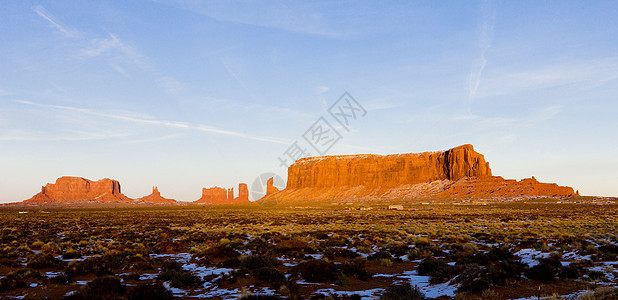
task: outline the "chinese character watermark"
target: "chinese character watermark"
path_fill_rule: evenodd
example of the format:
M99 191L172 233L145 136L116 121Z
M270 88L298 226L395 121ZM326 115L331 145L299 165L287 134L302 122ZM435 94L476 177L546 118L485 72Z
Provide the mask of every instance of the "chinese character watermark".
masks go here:
M324 116L321 116L303 133L302 138L320 155L324 155L338 142L344 137ZM361 104L357 101L346 91L328 110L329 115L347 131L350 131L351 122L365 116L367 112ZM278 157L281 167L288 167L297 160L303 158L312 156L306 147L301 146L297 139L286 150L283 155Z

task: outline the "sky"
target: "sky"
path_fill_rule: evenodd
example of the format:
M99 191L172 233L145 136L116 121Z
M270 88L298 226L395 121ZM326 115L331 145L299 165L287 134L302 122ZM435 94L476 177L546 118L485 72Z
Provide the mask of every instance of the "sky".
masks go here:
M149 194L155 184L164 197L188 201L199 199L202 187L236 187L241 181L258 190L252 183L270 173L285 179L287 159L301 152L310 155L360 154L364 153L387 154L443 150L469 143L489 161L494 175L517 179L535 176L537 180L571 186L585 195L618 196L618 22L616 1L208 1L177 0L135 1L5 1L0 3L0 203L26 200L60 176L78 176L94 180L110 178L120 181L124 195L135 198ZM353 108L343 124L341 115L331 115L347 99ZM316 128L330 129L333 139L314 141Z

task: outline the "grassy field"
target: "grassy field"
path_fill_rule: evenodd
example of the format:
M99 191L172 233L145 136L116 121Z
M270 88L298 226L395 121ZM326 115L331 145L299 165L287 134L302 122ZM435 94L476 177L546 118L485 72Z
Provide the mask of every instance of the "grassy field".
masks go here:
M0 211L0 298L37 299L48 297L52 299L168 299L172 298L273 299L284 298L307 299L419 299L428 298L451 299L512 299L541 296L554 298L615 299L618 282L618 205L509 203L486 205L412 205L403 210L388 210L381 206L360 210L337 207L292 208L247 206L191 206L49 209L3 207Z

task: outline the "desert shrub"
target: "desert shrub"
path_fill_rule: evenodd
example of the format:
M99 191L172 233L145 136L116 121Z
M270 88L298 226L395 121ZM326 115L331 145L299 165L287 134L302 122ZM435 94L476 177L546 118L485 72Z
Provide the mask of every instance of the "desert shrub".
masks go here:
M341 269L343 274L349 277L352 277L364 281L370 280L372 278L372 274L365 269L365 260L354 260L349 262L343 263Z
M275 253L285 253L293 251L304 252L312 249L307 242L303 241L304 240L293 239L289 239L287 240L283 240L278 243L274 248Z
M128 291L127 298L128 296L128 300L169 300L174 298L172 293L167 289L160 283L153 284L140 284L134 288Z
M308 261L302 262L293 268L293 273L298 274L305 280L312 282L320 282L335 281L338 277L339 273L337 268L335 264L322 260L313 259Z
M368 256L368 260L373 261L378 261L381 259L393 259L392 255L389 252L385 251L380 251Z
M229 258L218 264L219 267L224 268L237 268L239 267L241 262L240 261L237 257L233 257L235 258Z
M334 235L329 237L325 242L326 246L344 246L348 244L349 240L346 238L337 234Z
M53 255L45 253L39 253L41 254L36 254L29 257L27 262L27 266L34 269L53 268L61 268L63 264L60 260L56 259Z
M587 274L589 277L591 279L596 281L597 280L606 280L605 275L603 272L599 271L591 270L593 271L588 271Z
M63 259L67 259L80 258L81 256L80 252L73 249L68 249L70 250L65 251L62 256Z
M384 300L417 300L426 299L425 295L421 292L419 288L415 286L414 287L408 284L401 285L394 285L390 287L381 295L379 299Z
M330 236L327 233L323 232L316 232L313 234L314 238L315 238L319 240L324 240L328 238Z
M19 263L13 259L8 258L4 257L5 258L0 258L0 266L11 267L18 267L19 265Z
M394 264L394 260L390 258L382 258L377 261L378 263L379 264L385 267L390 267Z
M564 267L563 267L558 274L558 277L562 279L576 279L580 277L580 268L574 265L569 265Z
M348 249L336 248L330 248L325 251L324 256L330 259L339 258L355 258L360 256L359 254L354 251Z
M482 269L477 265L469 265L455 280L456 282L461 284L457 290L459 292L481 292L486 289L490 287L490 282L487 270Z
M488 252L488 259L492 261L506 260L510 260L514 259L514 254L508 247L504 246L501 247L493 248Z
M49 243L45 244L41 247L41 251L44 253L53 254L62 254L62 249L56 243L52 242L47 242Z
M88 283L78 291L68 296L63 297L66 300L98 300L117 299L121 299L120 296L125 291L126 287L121 282L120 278L113 276L96 277L94 280Z
M164 262L161 268L161 273L156 277L160 281L169 281L171 286L176 288L189 287L199 287L202 283L201 279L189 271L184 270L181 264L177 262L173 261Z
M3 278L0 279L0 292L8 291L14 288L23 288L28 286L24 279L35 279L42 280L44 279L40 272L28 269L17 270L12 272L8 274Z
M545 263L541 263L534 266L524 271L525 275L530 279L531 279L543 282L549 282L555 280L556 270L554 266L550 264Z
M240 267L245 269L252 270L260 268L273 268L279 266L280 262L276 259L270 256L258 255L251 255L240 258Z
M95 274L96 276L100 276L112 274L112 269L107 262L106 262L100 257L91 257L81 261L74 261L69 263L64 272L67 277L71 278L78 275Z
M241 255L238 251L228 244L222 244L224 245L220 245L209 248L201 252L196 254L197 257L204 257L206 256L214 258L226 258L237 257Z
M521 273L525 269L525 265L519 261L511 260L506 260L490 264L487 268L488 274L488 278L492 285L502 286L506 285L508 280L516 280L520 279Z
M414 260L427 258L431 257L431 252L423 249L413 248L407 253L407 258L410 260Z
M397 256L397 257L405 255L410 251L410 247L406 245L400 245L392 244L388 246L388 250L393 256Z
M87 283L83 290L84 294L99 295L111 294L112 295L117 295L121 294L125 291L126 287L122 284L121 279L115 276L105 276L101 277L98 277L91 281Z
M255 269L250 271L250 275L260 280L276 285L280 285L285 282L285 276L280 272L276 269L272 267L263 267Z
M43 246L45 243L39 240L38 240L34 242L30 245L30 247L31 249L40 250Z
M68 277L64 274L60 274L49 278L49 282L57 284L68 284L70 281Z

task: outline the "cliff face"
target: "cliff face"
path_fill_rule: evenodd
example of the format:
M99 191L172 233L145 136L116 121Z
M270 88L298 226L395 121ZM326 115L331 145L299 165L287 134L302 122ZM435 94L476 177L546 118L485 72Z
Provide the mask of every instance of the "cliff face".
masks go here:
M315 201L329 201L334 199L357 200L404 200L448 198L476 198L480 199L499 198L509 198L533 196L568 197L576 195L573 188L559 186L555 184L541 183L532 178L519 181L493 176L490 168L483 155L475 152L472 145L465 145L441 152L433 152L386 155L354 155L313 157L297 160L288 170L288 180L286 189L260 199L260 203L277 203Z
M442 180L457 180L464 177L483 177L492 175L489 165L481 154L475 152L472 145L464 145L442 152L433 152L386 155L356 155L312 157L299 160L289 167L287 188L326 187L358 186L375 187L392 187L404 184L412 184Z
M227 189L219 187L205 188L202 189L202 197L193 203L218 204L229 204L250 203L248 196L249 195L248 191L247 184L243 183L239 183L239 197L234 198L234 194L233 189Z
M40 189L42 191L24 202L28 203L51 202L66 202L84 200L91 200L103 202L120 201L134 201L121 193L120 184L118 181L106 178L98 181L92 181L84 178L64 176L57 179L54 184L48 184Z
M153 191L150 195L139 198L137 200L141 201L159 203L174 203L177 201L175 200L162 197L156 186L154 188L153 186Z

